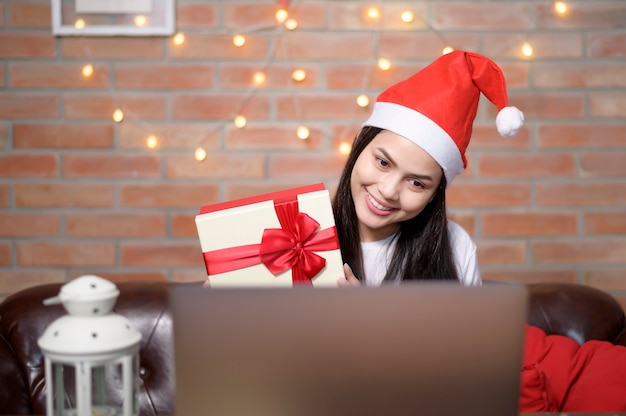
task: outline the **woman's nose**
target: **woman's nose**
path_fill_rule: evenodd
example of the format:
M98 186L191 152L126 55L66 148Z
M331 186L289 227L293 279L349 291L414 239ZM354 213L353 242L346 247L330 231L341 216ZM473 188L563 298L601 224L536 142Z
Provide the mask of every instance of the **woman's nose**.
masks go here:
M378 185L378 189L382 197L388 200L393 200L397 199L398 195L399 184L397 179L392 175L386 175L379 181Z

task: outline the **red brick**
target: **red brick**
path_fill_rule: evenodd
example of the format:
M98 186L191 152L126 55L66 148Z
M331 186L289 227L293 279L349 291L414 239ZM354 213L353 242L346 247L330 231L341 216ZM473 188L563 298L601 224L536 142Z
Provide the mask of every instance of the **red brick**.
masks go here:
M266 75L266 80L260 88L265 89L290 89L294 90L309 89L312 87L317 87L319 83L319 68L310 64L300 65L297 67L306 71L306 78L301 81L294 81L291 74L294 70L294 65L274 64L270 64L261 68L257 65L243 64L226 64L221 66L219 72L220 86L222 90L227 90L232 89L245 91L255 87L253 80L253 75L261 69Z
M52 58L56 53L56 38L50 33L7 32L0 33L0 58L32 58L37 57Z
M163 47L161 38L157 37L126 37L122 36L118 37L95 37L64 37L62 40L62 57L67 58L104 59L133 59L137 60L142 59L158 59L163 58Z
M610 176L622 178L626 176L626 165L624 162L626 159L626 152L621 152L603 153L589 152L580 155L580 175L583 177L608 177Z
M82 270L84 269L76 269L71 269L70 278L74 279L87 274L95 274L114 283L131 282L167 281L167 275L162 271L145 271L123 270L124 271L106 269L102 270L94 270L93 268Z
M7 207L10 205L11 197L10 190L10 186L7 184L1 184L0 182L0 207Z
M111 242L94 242L73 240L75 241L19 241L16 243L17 249L17 260L19 266L44 266L48 267L79 266L111 266L115 264L115 243Z
M588 39L587 45L588 55L592 57L622 57L626 56L626 33L619 33L590 33L587 35Z
M571 177L575 175L575 160L573 155L569 154L521 154L505 153L491 154L483 153L478 159L478 172L481 177L504 177L521 178L525 177L530 178L555 177Z
M0 118L50 118L58 116L60 111L58 95L51 93L0 93Z
M618 62L602 62L595 63L573 62L545 63L536 62L533 66L533 85L544 88L568 88L605 87L622 87L626 86L626 64Z
M0 149L7 149L9 146L9 131L8 126L9 125L0 123Z
M277 126L274 124L270 126L265 125L261 126L254 125L239 129L233 126L227 130L226 143L226 148L233 149L295 149L299 150L318 149L323 145L323 130L309 126L310 134L309 138L305 140L300 139L296 136L297 126Z
M13 125L13 143L15 148L89 148L112 148L114 137L114 128L113 123L109 124L37 124L17 123Z
M132 185L123 185L120 189L120 205L124 207L161 209L165 207L190 208L199 208L204 205L217 201L217 186L210 184L170 184Z
M276 154L270 157L269 164L269 178L300 178L307 177L316 178L339 177L344 166L346 157L342 155L337 155L320 153L318 154Z
M431 8L433 29L438 30L446 29L465 30L477 29L490 30L502 29L511 30L526 30L530 24L529 19L528 6L523 2L492 3L478 2L442 2L432 4Z
M553 263L573 264L596 263L607 264L624 262L624 253L626 253L626 239L605 239L581 240L568 239L567 241L534 241L530 243L534 261L539 264Z
M212 4L203 4L199 2L195 3L185 3L177 2L176 7L176 26L178 30L183 30L192 28L205 30L216 26L216 17L218 5Z
M620 92L607 92L589 93L589 102L592 117L605 118L626 118L626 93L622 91Z
M225 186L224 195L225 196L224 200L232 200L284 190L303 186L310 185L312 181L305 179L298 182L291 181L287 182L267 181L250 183L229 181Z
M373 19L368 16L367 11L373 5L366 3L361 4L353 2L329 2L329 16L328 27L333 30L378 30L382 31L387 30L401 31L399 30L414 31L427 29L427 16L428 12L426 4L415 2L409 3L391 2L387 3L379 2L376 5L380 12L380 17L377 19ZM401 21L401 13L404 11L412 11L414 14L414 20L409 23Z
M510 97L511 105L516 106L524 112L525 120L539 119L562 118L583 118L585 115L585 99L582 93L571 92L573 93L553 93L519 94L515 94ZM495 113L497 110L489 108L489 113Z
M584 56L583 49L584 42L583 35L577 32L557 33L559 32L550 33L546 32L536 33L514 33L486 32L482 38L482 53L498 62L498 58L532 59L533 60L547 58L580 58ZM529 43L533 49L533 54L532 58L525 57L522 53L522 47L524 43Z
M205 160L196 162L191 151L188 155L171 155L167 157L166 164L166 176L171 179L186 178L256 178L260 179L264 177L266 163L264 154L232 154L212 152L208 154Z
M539 126L537 143L540 148L603 148L624 147L624 137L626 126L622 124L591 123L583 123L551 124L543 124Z
M626 234L626 211L616 212L585 212L583 217L585 234L595 235L600 234Z
M115 79L116 87L122 89L183 89L204 90L212 88L213 84L213 64L208 64L117 64L115 71Z
M189 283L196 282L203 282L207 279L207 275L204 266L202 268L198 267L191 269L176 269L173 274L172 281L177 282L185 282Z
M494 281L499 281L530 284L546 282L565 283L578 283L578 274L575 269L557 270L550 269L544 270L533 268L524 269L520 270L498 269L489 268L488 270L481 270L481 275L483 282Z
M65 223L66 235L72 237L162 237L166 235L166 221L165 214L145 213L138 214L114 213L101 213L77 214L67 213Z
M114 200L114 189L112 185L103 184L63 183L59 184L29 183L15 183L14 190L15 205L18 207L30 207L49 208L72 207L94 208L97 207L109 207L113 206Z
M329 96L307 96L303 95L295 96L286 96L278 97L276 101L277 115L278 119L319 120L335 120L348 119L356 117L364 121L371 112L371 108L361 108L357 106L356 101L358 93L353 95ZM376 97L370 97L372 105Z
M132 120L133 118L148 119L162 119L165 115L165 99L162 95L146 94L136 95L86 94L71 94L67 93L63 98L64 113L65 117L75 119L105 119L112 120L112 116L114 111L119 108L124 112L125 119Z
M406 32L379 32L378 55L386 57L392 61L392 69L394 61L400 61L402 65L408 66L412 65L415 72L442 54L444 48L450 46L456 49L474 51L479 49L479 37L475 34L467 32L457 34L448 32L443 40L440 34L432 31L416 32L411 31L407 33ZM419 45L418 49L414 45ZM414 61L419 59L419 63Z
M473 237L476 233L476 216L472 213L450 212L448 214L448 218L452 221L458 224Z
M167 54L170 58L179 59L231 60L236 59L257 60L261 61L267 57L269 46L267 37L261 35L245 34L246 38L246 43L241 47L235 47L232 41L233 35L211 34L185 33L185 42L181 45L176 45L172 42L168 42Z
M536 185L536 202L539 207L573 207L596 206L622 206L626 205L626 183L594 182L559 182L555 183L542 183Z
M0 87L4 87L5 85L5 71L4 66L0 66Z
M4 8L0 7L0 27L4 27L5 25L5 21Z
M57 155L53 154L23 153L17 154L13 153L11 154L0 154L0 177L58 177L58 162Z
M198 237L197 230L195 223L195 217L199 211L199 206L198 210L192 214L178 213L172 213L170 221L171 235L174 237Z
M481 265L506 265L523 264L526 260L526 242L519 240L515 241L511 240L476 240L477 250L477 256Z
M160 167L161 161L159 155L109 154L84 154L69 154L64 156L63 161L63 176L66 178L87 177L102 178L135 178L160 177Z
M239 114L245 115L249 119L268 118L270 110L270 103L267 97L252 96L248 98L242 95L186 95L175 95L171 96L172 117L177 120L202 120L200 121L232 119Z
M584 282L588 285L607 292L615 291L626 292L626 268L623 267L619 268L603 268L591 269L584 270Z
M473 128L470 145L468 151L483 150L505 150L516 149L518 150L529 149L531 145L531 133L529 127L523 127L515 137L509 138L503 138L497 131L495 123L483 123L476 121Z
M562 16L555 12L554 7L551 2L543 4L539 3L535 5L536 24L538 29L546 29L550 30L561 29L600 29L623 28L625 7L621 1L587 1L583 2L567 2L568 6L568 10L566 14Z
M110 76L108 67L101 65L94 65L94 72L92 76L88 77L83 76L81 71L84 64L68 63L42 63L16 62L9 65L10 86L16 88L61 88L84 89L108 89Z
M163 243L127 242L121 243L121 264L125 266L147 266L164 267L171 266L192 266L203 267L203 258L199 243L181 243L177 242Z
M521 213L493 212L486 212L481 215L482 235L490 237L523 237L575 235L578 231L577 226L577 213L572 213L525 212Z
M201 144L205 149L216 148L219 142L218 126L214 123L156 123L124 122L119 125L119 147L124 148L145 149L148 137L154 135L157 140L157 144L156 149L194 149Z
M46 284L59 283L64 283L66 279L65 271L60 269L40 268L21 268L19 269L0 269L0 294L10 295L19 291L27 288Z
M282 59L332 61L334 62L358 59L371 59L372 54L371 49L368 45L373 45L373 34L367 33L360 33L344 32L338 37L336 33L328 32L294 32L289 34L289 41L280 43L276 50L275 59Z
M12 264L12 243L7 241L0 241L0 265L5 266ZM3 269L0 269L0 277L2 276ZM0 285L2 284L3 280L4 279L0 278Z
M0 237L8 237L12 238L17 237L48 236L54 236L60 234L61 217L57 214L31 213L7 212L0 212Z
M446 194L447 205L451 208L500 207L529 206L531 201L531 196L530 187L527 183L501 182L490 184L480 184L456 181L447 189Z
M23 1L17 2L8 2L9 27L32 28L51 28L51 9L50 4L27 1Z
M276 11L281 8L278 4L254 4L250 3L242 4L233 4L229 2L223 4L224 10L224 26L231 28L235 30L253 27L258 27L279 30L279 25L275 17ZM322 29L326 26L325 17L325 5L322 3L306 3L302 2L295 7L288 8L289 18L295 19L298 23L298 29Z
M410 65L401 64L392 66L389 70L384 71L370 64L346 64L342 65L330 65L326 66L326 84L328 89L335 90L355 90L355 97L363 88L382 90L394 84L407 78L424 66L416 64ZM376 99L375 94L371 98L372 102Z

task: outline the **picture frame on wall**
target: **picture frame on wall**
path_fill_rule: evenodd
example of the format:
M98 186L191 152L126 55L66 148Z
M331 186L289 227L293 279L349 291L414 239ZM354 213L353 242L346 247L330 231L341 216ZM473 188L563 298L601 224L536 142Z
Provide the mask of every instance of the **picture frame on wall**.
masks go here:
M57 36L168 36L174 34L175 28L175 0L51 0L51 13L53 34Z

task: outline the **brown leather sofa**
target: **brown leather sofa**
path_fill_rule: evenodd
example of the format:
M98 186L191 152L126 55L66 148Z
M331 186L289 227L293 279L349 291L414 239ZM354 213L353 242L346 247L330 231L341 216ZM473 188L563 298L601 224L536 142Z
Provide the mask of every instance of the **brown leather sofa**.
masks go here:
M50 323L65 313L61 306L43 306L42 301L59 293L60 284L52 284L25 289L6 298L0 305L0 414L45 414L45 389L42 353L38 347L37 340ZM142 335L140 347L140 411L142 415L174 414L174 376L172 342L172 321L168 309L168 295L171 285L195 283L141 282L117 283L120 293L114 311L126 317ZM592 339L603 340L626 346L626 324L624 312L615 299L606 293L590 287L571 284L540 283L529 285L530 303L528 322L542 328L548 333L568 336L580 343Z

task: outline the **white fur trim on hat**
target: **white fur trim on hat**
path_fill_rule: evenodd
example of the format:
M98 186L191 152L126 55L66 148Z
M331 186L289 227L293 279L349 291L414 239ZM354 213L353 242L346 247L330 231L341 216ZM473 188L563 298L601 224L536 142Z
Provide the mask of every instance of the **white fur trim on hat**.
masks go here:
M416 111L401 105L389 102L382 102L378 101L374 105L373 111L369 118L363 125L377 127L387 130L404 137L416 144L428 153L442 168L446 177L447 185L451 184L454 178L465 170L461 154L454 140L437 124L427 117Z

